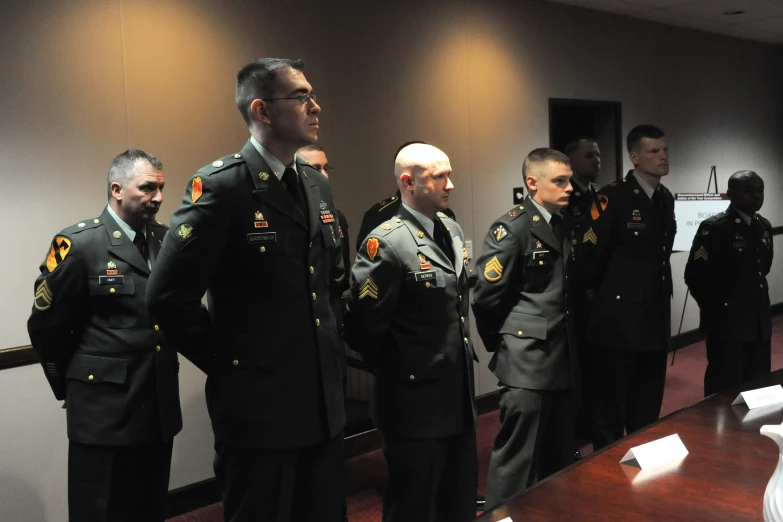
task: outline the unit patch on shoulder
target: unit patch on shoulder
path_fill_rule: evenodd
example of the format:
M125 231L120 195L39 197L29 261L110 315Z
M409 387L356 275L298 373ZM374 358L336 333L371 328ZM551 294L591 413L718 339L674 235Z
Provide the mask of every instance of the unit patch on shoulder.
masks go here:
M583 243L592 243L597 246L597 240L598 240L597 236L591 227L584 235L583 238Z
M705 246L702 246L694 253L693 258L694 261L699 260L708 261L708 253L704 247Z
M53 239L49 254L46 261L46 266L49 272L53 272L63 262L70 251L71 245L71 241L69 238L62 236L57 236Z
M202 181L201 177L197 177L193 179L192 184L191 196L194 203L200 198L203 192Z
M34 302L34 306L37 310L41 311L45 311L51 308L53 299L51 292L48 287L47 282L44 280L36 289Z
M359 300L368 297L378 300L378 288L369 276L368 276L362 285L359 290Z
M507 230L503 225L499 225L493 232L493 237L495 238L496 242L500 242L503 239L508 235L508 231Z
M379 239L372 237L367 240L366 249L367 253L371 260L375 261L374 260L378 252L379 246Z
M494 256L486 265L484 271L484 276L487 281L491 282L495 282L499 281L502 277L503 268L497 256Z
M608 204L608 197L603 194L599 194L597 198L597 202L594 200L592 204L591 211L591 216L593 220L597 220L600 216L606 209Z

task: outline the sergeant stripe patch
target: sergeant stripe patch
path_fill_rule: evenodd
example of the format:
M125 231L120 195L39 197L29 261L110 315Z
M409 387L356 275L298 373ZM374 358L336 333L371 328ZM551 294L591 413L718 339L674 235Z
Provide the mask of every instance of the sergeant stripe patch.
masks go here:
M693 259L694 261L699 260L708 261L708 254L704 246L701 246L694 254Z
M368 297L378 300L378 288L369 276L362 285L359 290L359 300Z
M34 307L40 311L45 311L51 308L52 304L53 297L51 293L45 280L36 288L34 303Z
M495 282L499 281L502 277L503 268L496 255L486 264L484 271L484 276L487 281L491 282Z
M596 235L591 227L584 235L583 238L583 243L587 243L589 242L595 244L593 245L597 245L597 235Z

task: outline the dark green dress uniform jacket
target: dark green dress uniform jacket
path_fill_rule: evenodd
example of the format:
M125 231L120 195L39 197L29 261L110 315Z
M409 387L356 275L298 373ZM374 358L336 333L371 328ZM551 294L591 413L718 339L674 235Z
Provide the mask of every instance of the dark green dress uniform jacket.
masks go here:
M347 342L376 370L375 395L372 408L374 424L385 433L411 439L444 437L460 433L475 422L473 379L474 350L469 330L468 281L469 269L462 230L456 222L439 213L439 217L450 233L455 264L448 259L414 216L401 206L397 216L371 231L361 247L352 270L349 304L350 313L346 321Z
M182 428L178 384L178 362L175 348L164 337L164 331L150 320L144 298L150 271L138 249L122 231L107 209L101 216L67 228L55 237L35 285L35 303L27 325L32 344L57 399L66 399L68 437L73 442L97 445L120 446L172 439ZM153 221L147 227L148 251L153 267L167 227Z
M580 381L576 331L568 290L571 278L571 234L565 229L563 242L558 241L551 227L540 214L528 195L521 205L515 207L495 221L485 239L476 266L480 274L474 290L473 310L478 330L487 350L494 353L489 366L497 378L507 386L537 390L562 390L578 386Z
M702 222L695 237L685 271L685 281L701 309L700 330L708 336L728 341L745 342L756 342L771 339L771 313L768 283L766 277L771 268L773 256L772 228L769 221L757 214L748 226L733 207L729 206L726 211L713 216Z
M307 219L249 140L240 153L224 157L198 171L189 182L180 209L172 216L171 231L163 245L147 296L150 310L182 353L207 373L206 397L216 441L249 448L295 448L315 444L338 434L345 424L337 314L339 289L344 273L335 208L327 178L305 163L296 163L308 209ZM201 298L207 292L209 313L201 307Z
M599 201L584 218L582 239L576 255L579 259L580 281L593 304L588 329L588 337L595 345L607 350L633 352L668 350L670 339L670 314L672 291L671 265L669 261L676 231L673 196L666 187L660 185L664 216L661 216L630 170L622 182L603 187L599 193Z

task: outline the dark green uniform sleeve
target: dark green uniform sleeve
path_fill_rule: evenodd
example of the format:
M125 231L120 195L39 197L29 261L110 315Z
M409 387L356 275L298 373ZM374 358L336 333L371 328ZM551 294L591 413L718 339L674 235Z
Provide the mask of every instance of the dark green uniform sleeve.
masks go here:
M359 352L370 366L376 366L383 344L382 340L393 319L403 276L401 263L392 246L382 237L370 236L363 243L357 255L351 274L351 285L346 323L346 339L350 347ZM368 252L367 241L377 241L377 252L372 259Z
M597 202L593 202L590 212L584 216L581 228L584 231L581 238L577 238L577 248L575 254L578 261L576 277L578 281L578 288L584 291L584 297L588 302L593 300L602 280L613 245L613 234L618 207L617 203L612 201L613 193L605 194L603 189L599 194Z
M713 270L714 264L710 259L715 257L712 248L711 222L705 220L700 225L693 242L685 269L685 281L692 295L701 308L709 299L710 284L717 284L718 280Z
M505 219L494 222L483 242L482 251L476 262L478 277L473 293L473 310L477 329L488 352L496 351L499 340L498 332L510 311L510 301L508 293L512 291L512 275L518 272L518 264L522 262L527 243L526 234L521 233L519 226L514 227ZM516 219L528 219L521 216Z
M66 397L66 370L71 357L76 350L81 334L81 319L85 311L86 302L88 297L87 276L78 252L78 242L73 240L75 235L60 234L54 238L46 258L40 267L40 274L35 281L33 309L27 325L33 348L37 355L56 398L63 401Z
M231 203L221 193L218 177L198 173L189 182L181 207L172 216L171 225L152 271L146 294L150 317L162 326L165 335L181 353L203 371L208 371L211 354L211 331L209 317L201 302L222 255L227 241L230 216L228 207ZM200 181L201 195L193 193L194 185L198 187Z

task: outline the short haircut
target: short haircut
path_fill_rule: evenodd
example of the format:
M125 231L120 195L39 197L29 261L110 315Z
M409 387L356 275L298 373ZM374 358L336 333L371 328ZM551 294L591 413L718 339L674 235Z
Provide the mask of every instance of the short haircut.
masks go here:
M410 145L417 144L426 144L424 145L428 144L422 141L417 141L413 140L415 141L410 141L406 142L399 146L394 155L394 161L396 164L397 157L402 150Z
M597 143L595 139L587 136L581 136L569 141L564 150L565 154L570 158L577 152L582 142Z
M255 99L261 99L271 96L280 70L289 69L300 71L304 70L304 61L300 59L295 60L276 58L260 58L244 66L237 74L235 99L237 107L248 126L251 122L250 105Z
M548 148L537 148L530 152L524 161L522 171L524 180L529 175L534 175L531 170L547 162L559 163L570 166L570 159L563 153L554 149Z
M111 187L112 183L117 182L123 187L132 179L134 166L139 161L146 161L156 170L163 171L163 164L158 158L139 149L129 149L115 157L112 161L107 177L107 198L111 200Z
M324 148L316 143L311 143L313 144L306 145L302 147L300 147L299 151L310 152L325 152Z
M637 151L643 138L659 139L665 136L663 130L656 126L649 124L644 124L635 127L628 133L626 143L628 152Z
M749 170L742 170L738 171L731 175L728 181L728 190L733 191L738 189L740 184L752 178L756 177L763 180L758 174L753 171Z

